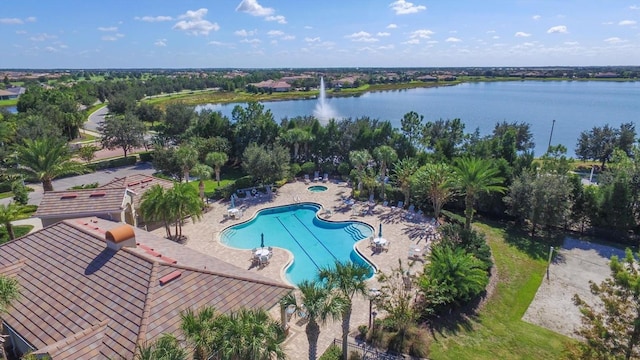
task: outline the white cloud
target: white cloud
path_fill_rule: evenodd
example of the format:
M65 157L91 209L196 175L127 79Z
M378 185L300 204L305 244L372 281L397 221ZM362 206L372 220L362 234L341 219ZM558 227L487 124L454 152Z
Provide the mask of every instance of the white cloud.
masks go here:
M239 41L242 43L257 44L261 43L261 40L255 38L253 39L246 39L246 38Z
M623 43L627 41L618 37L611 37L604 40L604 41L610 44L614 44Z
M376 35L379 37L383 37L390 36L391 34L387 32L378 32Z
M56 37L58 36L45 33L40 33L42 34L38 34L31 37L30 38L31 41L42 41L58 38Z
M541 19L541 16L536 14L537 15L533 15L532 18L532 19L537 21L537 20Z
M136 20L146 22L157 22L170 21L174 19L170 16L145 16L139 17L137 16L133 19Z
M485 33L490 34L496 33L496 31L494 30L489 30Z
M204 19L204 17L207 13L209 9L203 8L193 11L189 10L184 14L179 16L179 19L183 19L173 26L173 29L184 31L188 34L197 36L200 35L208 35L212 31L217 31L221 27L216 23L212 23Z
M433 31L426 29L419 29L421 30L412 31L414 32L410 33L409 37L413 39L414 38L418 38L429 39L432 34L433 36L434 32Z
M426 10L426 6L420 5L414 5L413 3L402 0L397 0L389 5L395 12L396 15L402 15L415 13Z
M575 41L566 41L568 42L564 42L564 44L570 46L574 46L579 45L579 42Z
M27 34L27 31L23 30L17 30L15 33L19 35Z
M518 31L520 32L516 32L514 36L517 37L530 37L531 35L530 33L522 32Z
M245 37L253 36L257 34L257 30L254 30L248 31L244 29L242 29L234 32L235 35Z
M282 37L281 40L288 40L286 41L294 40L296 37L293 35L286 35Z
M167 45L167 39L159 39L154 42L155 47L156 46L161 47L166 47Z
M32 16L33 17L28 17L24 20L27 22L36 22L37 20L37 18Z
M268 21L275 21L281 24L286 24L287 22L285 17L281 15L276 15L274 16L269 16L265 17L265 20Z
M493 38L491 39L500 39L500 36L495 35L491 37Z
M379 40L375 38L369 33L364 31L359 31L361 32L354 33L350 35L345 36L345 38L351 39L352 41L357 42L376 42Z
M615 23L611 21L606 21L608 22L604 22L601 24L606 25L612 25Z
M50 46L48 46L44 48L44 50L51 53L60 51L54 47Z
M640 10L640 6L636 5L632 5L628 7L630 8L628 9L633 10Z
M305 42L310 43L320 42L320 37L313 37L315 38L306 37L304 40Z
M447 42L461 42L462 40L458 38L454 37L450 37L445 40Z
M426 42L428 43L426 44L436 44L439 42L436 40L430 40Z
M97 30L105 32L113 32L118 31L118 27L113 26L111 27L98 27Z
M274 14L275 10L271 8L266 8L262 6L255 0L242 0L240 4L237 6L236 11L244 12L254 16L268 16Z
M119 37L110 35L106 35L101 37L101 40L106 41L117 41Z
M268 37L269 36L283 36L284 34L284 32L279 30L271 30L267 32Z
M18 18L0 18L0 24L13 25L19 24L23 24L23 20L22 20Z
M623 20L619 22L618 25L623 26L635 25L637 22L634 20Z
M405 42L403 42L403 44L414 45L421 43L419 42L421 41L417 38L413 38Z
M385 28L390 29L396 29L397 27L397 25L393 23L390 24L386 26L388 27Z
M388 44L390 45L386 45L380 46L376 49L381 50L391 50L395 48L396 47L392 44Z
M304 29L311 30L309 29L314 29L312 28L314 27L308 25L304 26Z
M563 25L557 25L559 26L554 26L548 29L547 32L547 33L551 34L552 33L568 33L567 27Z

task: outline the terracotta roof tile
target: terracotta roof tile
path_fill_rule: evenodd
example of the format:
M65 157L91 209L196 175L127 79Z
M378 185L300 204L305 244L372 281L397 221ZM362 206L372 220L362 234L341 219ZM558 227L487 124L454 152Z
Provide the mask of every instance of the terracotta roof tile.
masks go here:
M118 251L107 249L102 235L108 230L121 225L101 219L81 219L64 221L0 246L0 274L9 274L17 278L21 286L21 297L5 316L3 320L42 353L47 353L54 359L132 358L138 343L151 340L166 332L178 333L180 312L188 308L199 308L207 304L223 312L236 310L242 307L270 308L277 305L279 299L291 290L290 286L274 282L182 246L140 230L135 228L136 239L159 252L177 260L179 264L171 264L145 254L146 250L124 248ZM179 271L180 276L160 285L159 279Z
M135 174L124 177L115 179L99 187L98 189L120 188L125 187L137 194L134 197L134 207L139 208L140 199L147 190L154 185L159 184L165 189L169 189L173 187L173 182L168 180L163 179L143 174Z
M119 212L122 208L126 189L121 187L101 190L105 195L99 196L92 195L97 191L94 189L89 189L75 190L74 192L64 191L57 191L45 192L36 212L33 216L43 218L52 217L73 216L77 217L84 216L90 216L96 214L102 214L110 212Z

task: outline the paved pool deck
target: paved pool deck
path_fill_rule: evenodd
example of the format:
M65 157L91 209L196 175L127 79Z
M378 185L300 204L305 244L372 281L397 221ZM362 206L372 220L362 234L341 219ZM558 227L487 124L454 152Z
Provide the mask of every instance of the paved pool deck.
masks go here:
M252 265L251 250L240 250L229 247L220 242L220 233L227 227L251 219L257 211L269 207L291 204L298 202L312 202L320 204L324 208L319 211L319 217L333 221L354 220L365 222L373 227L376 232L382 222L384 237L389 240L388 251L379 252L371 250L368 239L360 240L356 245L357 250L382 272L387 273L398 266L398 259L403 260L403 265L406 269L410 261L409 256L410 249L417 247L423 249L427 246L427 235L431 229L430 218L415 216L409 220L407 210L377 204L368 213L361 210L369 209L369 205L361 202L351 206L346 204L344 199L350 197L352 189L346 182L323 181L309 182L298 181L285 185L277 190L271 198L265 195L249 200L240 199L235 205L243 210L243 216L237 220L226 216L230 203L228 199L209 204L210 208L203 216L201 220L194 223L189 219L183 227L183 234L187 236L187 246L245 269L257 272L264 276L287 283L284 273L285 268L292 260L291 253L281 248L274 248L270 262L265 268L259 268ZM285 343L288 356L292 359L308 358L308 345L304 329L306 322L294 317L290 322L290 334ZM358 325L369 324L369 300L361 297L355 299L351 322L351 332L356 333ZM341 336L340 321L335 321L322 325L317 354L321 355L334 339ZM327 185L327 192L311 192L306 189L313 185ZM368 281L368 288L381 288L375 277ZM165 236L164 227L149 230L159 236ZM422 268L422 261L417 261L411 272L419 272ZM279 311L274 310L274 317L279 320Z

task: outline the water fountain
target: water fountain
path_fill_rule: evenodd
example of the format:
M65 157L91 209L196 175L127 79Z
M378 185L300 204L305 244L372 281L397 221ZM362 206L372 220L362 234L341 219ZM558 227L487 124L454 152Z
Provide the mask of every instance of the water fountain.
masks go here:
M323 123L327 123L330 119L334 118L338 118L336 111L327 103L326 98L325 86L323 77L321 77L320 84L320 92L318 100L314 112L314 116L319 119Z

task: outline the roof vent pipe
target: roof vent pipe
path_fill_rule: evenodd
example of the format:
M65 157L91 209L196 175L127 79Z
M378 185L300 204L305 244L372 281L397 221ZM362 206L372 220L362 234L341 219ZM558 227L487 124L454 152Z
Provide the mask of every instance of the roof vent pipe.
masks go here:
M135 248L136 246L135 234L133 228L129 225L125 224L107 231L106 230L105 237L107 247L113 250L118 250L123 247L128 247Z

